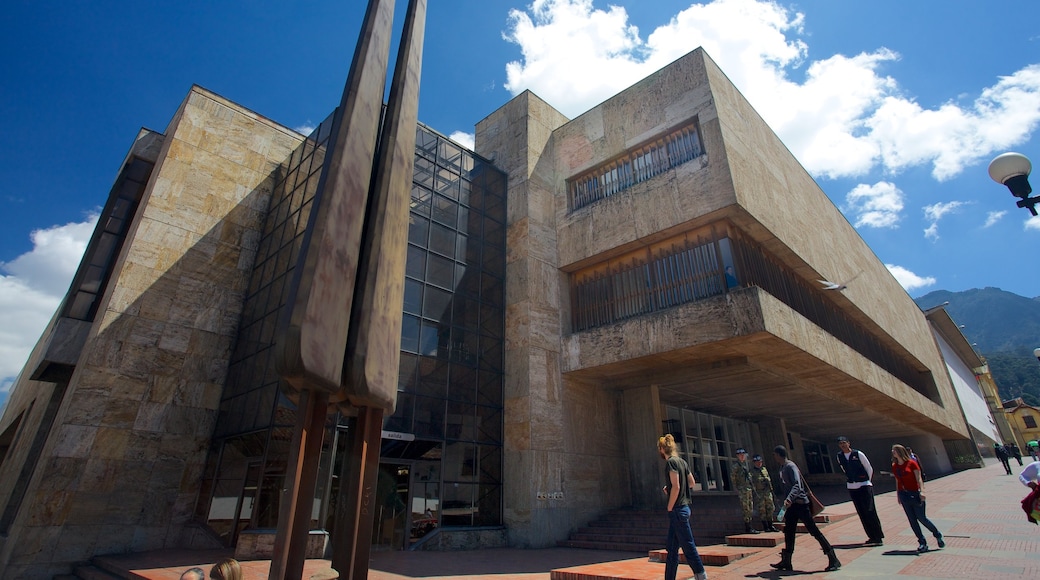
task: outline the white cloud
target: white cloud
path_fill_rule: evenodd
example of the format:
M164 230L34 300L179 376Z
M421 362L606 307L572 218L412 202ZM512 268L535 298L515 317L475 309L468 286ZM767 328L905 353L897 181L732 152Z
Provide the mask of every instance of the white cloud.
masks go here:
M9 390L14 378L19 372L68 289L98 218L97 214L92 214L83 222L66 224L32 232L33 249L9 262L0 264L0 320L5 321L0 327L0 394Z
M846 195L847 206L843 211L855 217L854 223L855 227L895 228L900 218L900 213L904 207L904 196L902 191L891 182L882 181L873 185L859 184Z
M926 276L920 276L901 266L890 264L885 264L886 267L905 290L909 291L934 285L937 281L934 277Z
M474 150L475 138L474 134L461 131L455 131L449 135L449 138L459 144L471 150Z
M1036 216L1032 216L1024 222L1024 230L1035 230L1040 231L1040 217Z
M611 6L606 10L594 9L591 0L535 0L526 11L512 10L505 39L520 46L523 60L507 63L505 87L514 94L530 89L566 115L574 117L700 45L704 48L813 175L832 178L861 176L877 168L893 173L915 166L931 165L934 178L946 180L995 152L1025 141L1040 124L1040 65L1030 65L979 90L977 98L963 105L952 100L930 109L903 94L897 81L881 72L886 63L899 59L898 54L884 47L854 55L832 55L808 61L809 46L801 39L805 17L766 0L719 0L690 6L650 33L643 42L623 7ZM805 65L804 82L794 81L788 74Z
M988 228L995 224L999 221L1008 213L1005 209L1000 211L992 211L988 213L983 228Z
M924 231L925 237L934 241L939 238L938 231L938 222L946 215L957 211L968 203L960 201L954 201L950 202L941 202L922 207L926 220L930 224Z

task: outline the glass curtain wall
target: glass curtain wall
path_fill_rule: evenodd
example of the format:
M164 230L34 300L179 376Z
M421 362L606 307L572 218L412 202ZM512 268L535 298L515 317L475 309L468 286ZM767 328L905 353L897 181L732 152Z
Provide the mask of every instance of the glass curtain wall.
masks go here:
M665 432L671 433L680 447L679 453L688 463L698 484L695 491L706 491L710 492L733 491L729 473L738 448L750 446L752 441L750 424L746 422L693 410L666 406Z
M418 128L412 198L398 402L395 413L384 421L384 430L413 434L416 442L403 452L385 439L383 452L392 457L443 462L437 483L443 488L437 526L501 524L501 475L505 242L505 174L421 124ZM289 445L296 420L296 406L285 394L273 364L273 338L317 191L332 122L331 114L291 155L272 178L275 184L249 287L245 291L243 312L196 512L197 520L208 523L231 546L242 529L276 528ZM328 419L312 525L319 529L327 520L332 483L333 448L344 449L336 432L349 429L350 418L332 415Z

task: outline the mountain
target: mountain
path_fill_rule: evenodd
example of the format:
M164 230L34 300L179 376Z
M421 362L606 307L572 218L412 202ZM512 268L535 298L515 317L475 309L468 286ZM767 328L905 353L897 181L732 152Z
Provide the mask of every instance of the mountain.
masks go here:
M1006 400L1021 397L1031 405L1040 406L1040 362L1033 356L1033 349L1040 347L1040 297L1029 298L995 288L989 287L958 292L936 290L914 300L924 310L948 302L946 309L954 321L963 326L962 331L966 338L987 361L1002 398Z

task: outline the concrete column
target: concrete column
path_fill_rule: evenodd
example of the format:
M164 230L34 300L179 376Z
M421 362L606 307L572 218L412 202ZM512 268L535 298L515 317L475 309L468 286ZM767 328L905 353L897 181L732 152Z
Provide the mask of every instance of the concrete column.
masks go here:
M662 421L663 415L657 384L642 388L626 390L623 395L623 422L626 449L629 460L633 507L640 509L652 509L659 507L662 482L662 463L656 452L657 441L662 434Z

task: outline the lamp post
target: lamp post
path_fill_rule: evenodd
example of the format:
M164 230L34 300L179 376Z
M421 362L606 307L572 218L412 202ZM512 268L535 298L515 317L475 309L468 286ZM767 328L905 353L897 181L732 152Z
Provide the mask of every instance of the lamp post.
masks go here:
M1040 361L1040 348L1036 348L1033 352L1034 356Z
M1028 197L1032 190L1028 181L1028 177L1031 171L1031 164L1029 159L1020 153L1008 152L998 156L990 162L988 170L990 177L995 181L1006 186L1014 196L1021 198L1017 203L1018 207L1028 209L1034 217L1038 215L1035 205L1040 203L1040 197Z

